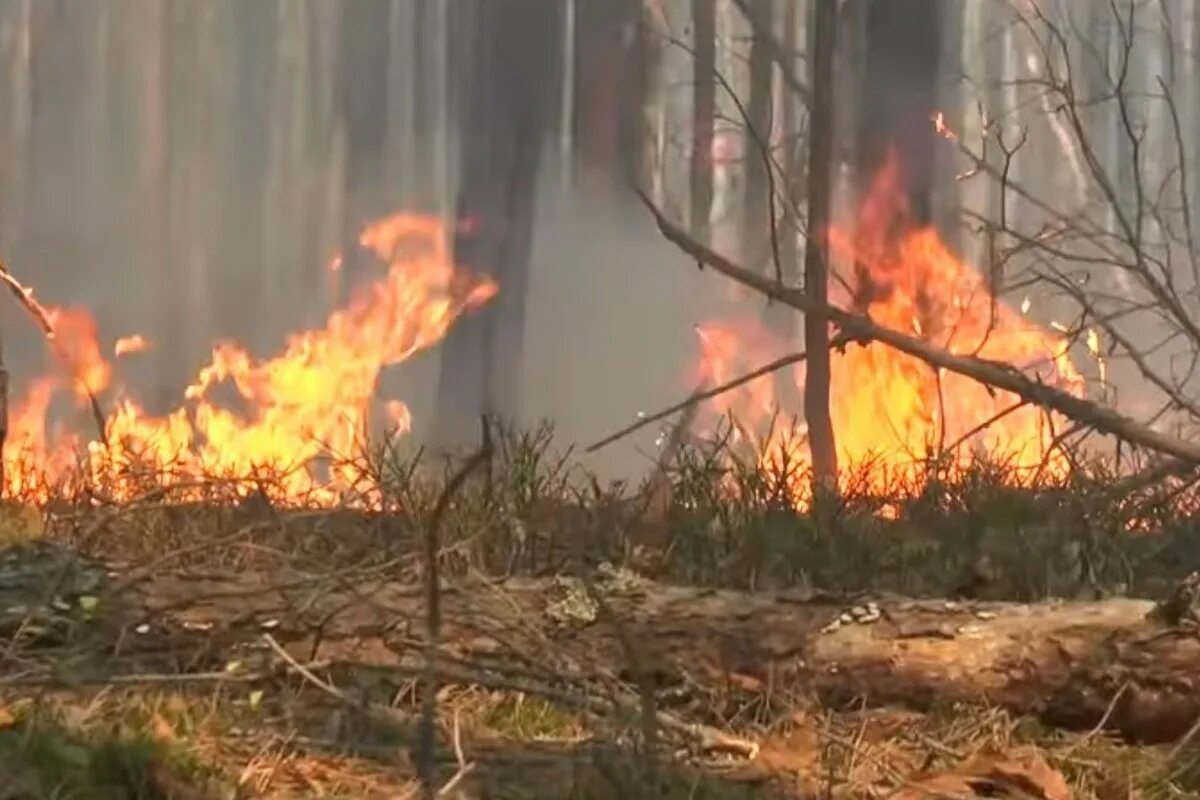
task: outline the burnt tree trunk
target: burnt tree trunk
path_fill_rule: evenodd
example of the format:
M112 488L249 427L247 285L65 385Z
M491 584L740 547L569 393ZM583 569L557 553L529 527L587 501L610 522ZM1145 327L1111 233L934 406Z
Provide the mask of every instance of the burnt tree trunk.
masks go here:
M896 244L898 237L912 227L922 227L934 223L932 195L935 186L934 147L938 138L933 124L937 101L941 0L916 0L900 3L866 0L865 27L865 69L860 89L864 101L858 129L857 172L855 190L860 199L866 196L876 175L886 163L895 167L896 196L888 198L887 215L875 223L881 229L863 232L886 248ZM854 307L862 312L891 289L880 284L863 263L854 264ZM938 331L938 319L917 318L924 332ZM933 307L920 289L914 305L920 310Z
M713 146L715 118L716 23L715 0L692 0L693 57L693 131L690 161L690 210L689 221L692 233L698 241L708 243L710 236L710 221L713 199Z
M808 221L805 254L805 291L815 303L828 303L828 241L831 199L832 143L834 121L833 98L833 69L837 35L837 0L817 0L814 11L814 21L808 179ZM810 314L805 317L805 340L808 356L804 395L804 410L812 459L814 504L820 502L822 495L836 490L837 458L829 406L830 378L829 321L822 315Z
M489 276L499 284L499 294L490 304L454 324L445 342L438 391L435 439L443 447L462 444L477 431L481 413L511 419L517 417L528 276L534 221L537 177L547 131L554 122L559 85L561 8L543 0L466 0L452 5L451 58L461 85L455 87L460 138L460 179L454 247L455 262L462 267Z
M939 4L938 39L931 43L931 50L940 51L935 60L934 95L930 116L940 112L955 131L961 134L965 119L963 76L966 72L962 49L964 17L964 3ZM930 214L945 243L961 253L964 242L961 222L962 196L962 185L957 179L959 154L956 148L937 136L931 136L931 165ZM933 130L932 122L928 130Z
M903 3L870 0L866 16L867 51L859 134L860 186L865 187L890 153L898 159L902 186L916 225L932 222L933 158L935 139L932 120L936 107L940 33L940 0L912 0Z

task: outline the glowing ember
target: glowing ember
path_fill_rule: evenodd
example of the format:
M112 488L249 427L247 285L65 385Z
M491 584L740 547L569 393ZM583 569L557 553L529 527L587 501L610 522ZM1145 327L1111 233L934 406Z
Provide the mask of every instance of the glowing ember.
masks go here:
M370 405L381 370L439 342L457 316L488 301L497 292L496 284L455 271L443 225L437 219L399 214L368 225L359 242L389 267L385 277L357 292L345 306L331 313L324 328L291 335L281 355L260 361L234 342L220 343L185 394L185 403L162 418L148 415L133 397L117 396L104 423L104 440L86 441L76 433L48 429L48 415L53 399L69 389L82 407L110 385L111 369L99 350L95 323L84 311L53 309L46 311L64 373L34 380L13 412L5 458L5 488L9 495L37 501L48 500L52 485L68 493L90 485L117 500L135 493L148 474L165 485L186 486L202 479L254 480L274 501L295 504L330 504L362 490L364 476L359 467L335 460L353 455L368 426ZM406 406L394 399L384 407L390 422L407 430L411 420ZM237 408L219 404L211 395L218 384L233 387L240 402ZM142 337L126 337L113 348L118 355L149 345ZM315 462L323 457L332 462L323 468Z
M1054 435L1064 427L1061 421L1005 392L992 391L968 378L934 370L925 363L879 344L853 345L833 354L831 370L831 411L843 481L862 477L856 468L871 464L869 480L880 490L896 479L919 481L930 459L939 458L952 468L961 468L981 451L1018 469L1056 475L1067 468L1066 457L1054 448ZM895 161L882 168L861 208L853 231L833 227L830 239L834 263L848 265L832 283L843 296L830 297L835 305L869 315L876 323L917 336L955 353L1008 363L1076 395L1083 393L1083 381L1067 357L1066 339L1040 327L1001 302L994 302L978 272L951 253L932 227L912 226L899 187ZM756 432L771 431L759 445L759 458L766 463L807 463L807 444L770 424L779 404L772 377L758 380L721 400L718 409L731 414L745 428ZM761 327L743 323L705 326L701 340L703 371L714 380L727 380L778 355L785 348ZM796 478L795 494L803 504L808 482ZM1098 339L1088 345L1098 353ZM795 382L804 383L801 369Z

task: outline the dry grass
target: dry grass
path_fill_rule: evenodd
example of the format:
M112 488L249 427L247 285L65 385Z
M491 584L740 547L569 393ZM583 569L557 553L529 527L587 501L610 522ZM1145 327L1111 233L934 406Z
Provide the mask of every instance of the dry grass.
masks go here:
M235 655L233 639L182 655L175 638L131 635L114 651L122 594L147 576L171 576L184 588L208 575L299 573L321 577L314 585L362 585L378 576L416 582L422 572L416 543L450 468L392 442L363 455L387 499L387 512L284 508L225 480L182 500L148 480L140 499L125 503L57 502L40 517L13 503L0 513L0 567L32 577L0 586L0 770L0 798L417 797L410 751L418 704L413 676L320 671L344 697L339 700L284 665ZM887 490L848 492L826 528L790 507L785 489L794 469L763 470L715 445L687 449L673 474L674 500L668 515L664 579L745 589L803 584L817 588L1020 599L1125 592L1156 596L1200 563L1200 534L1179 485L1111 496L1112 473L1092 464L1057 482L1022 483L1002 466L982 460L969 471ZM974 770L1009 759L1028 775L1039 775L1032 752L1080 798L1168 798L1200 795L1200 748L1189 742L1174 748L1131 747L1096 733L1068 735L990 708L950 707L923 714L889 710L829 713L796 696L755 685L726 687L718 705L686 712L694 719L759 743L762 753L752 761L673 751L676 743L647 759L636 714L602 713L543 693L446 679L439 699L442 781L472 766L453 790L467 796L528 798L888 796L966 763ZM555 452L549 430L504 434L488 479L475 481L452 505L444 521L443 564L450 580L463 575L557 574L605 559L619 565L629 557L635 512L628 486L601 487ZM118 589L92 609L90 568ZM528 666L553 672L556 655L546 649ZM29 606L68 606L30 624ZM64 559L68 550L98 560L94 569ZM110 680L117 673L153 675L137 684ZM382 716L362 714L354 703L388 711ZM885 505L897 510L890 520L876 513Z
M643 764L612 732L597 732L586 720L527 697L460 688L446 696L443 716L456 723L474 769L462 786L467 796L532 798L673 797L865 797L913 785L973 758L1019 757L1034 752L1066 780L1075 798L1193 798L1200 789L1200 748L1132 747L1098 735L1069 735L1047 730L994 709L959 707L928 715L894 710L831 714L797 704L787 715L757 730L763 750L754 763L693 763L662 769L657 777L663 793L645 793ZM48 693L33 699L5 696L5 724L0 733L0 766L7 779L3 798L59 798L390 797L415 796L416 786L405 742L384 732L340 729L336 722L299 719L287 706L307 700L284 688L253 703L247 695L224 688L201 694L162 689ZM443 764L444 780L457 772L452 755Z

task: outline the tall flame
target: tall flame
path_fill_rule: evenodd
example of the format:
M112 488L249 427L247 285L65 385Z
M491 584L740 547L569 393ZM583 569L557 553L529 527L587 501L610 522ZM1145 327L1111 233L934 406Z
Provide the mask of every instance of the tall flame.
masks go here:
M1067 356L1068 340L1044 329L991 295L982 276L946 246L933 226L915 226L900 189L898 163L892 157L877 174L851 229L835 226L830 229L831 262L852 266L837 273L841 296L830 298L838 306L867 315L876 323L923 339L952 352L1010 364L1075 395L1083 393L1083 380ZM871 464L871 482L882 489L895 479L919 479L931 457L956 469L964 466L981 450L1013 467L1053 474L1066 470L1067 461L1053 439L1062 422L1040 409L1024 405L1012 394L992 390L964 376L935 370L923 362L877 343L855 344L833 354L831 368L831 413L843 482L864 465ZM701 338L702 369L715 379L726 379L767 358L771 337L762 326L744 322L708 324ZM779 404L771 378L760 379L724 400L719 410L732 414L742 427L763 432ZM805 443L775 428L758 450L763 462L794 464L808 459ZM802 502L806 487L798 480L795 491ZM803 369L795 374L797 384L803 385Z
M398 213L365 227L359 243L389 267L381 279L360 289L345 306L330 313L324 328L290 335L281 354L261 361L233 341L214 346L211 359L186 389L184 402L165 416L149 416L133 396L118 395L103 423L104 435L88 442L75 432L49 428L49 410L56 397L69 393L80 405L109 388L113 370L100 351L95 322L83 311L51 308L47 311L64 371L34 380L14 410L5 457L5 489L8 495L46 501L53 484L60 491L101 484L110 497L122 498L141 485L129 475L133 467L161 482L178 486L214 477L237 481L269 476L261 487L274 501L329 504L362 487L363 471L347 459L322 468L315 462L326 455L350 456L368 427L371 402L381 370L439 342L458 316L489 301L499 288L491 281L455 271L443 223L433 218ZM407 425L411 415L401 401L391 400L385 409L393 424ZM238 406L222 405L213 396L219 384L234 388ZM127 337L116 344L117 354L143 349L148 344L141 337Z

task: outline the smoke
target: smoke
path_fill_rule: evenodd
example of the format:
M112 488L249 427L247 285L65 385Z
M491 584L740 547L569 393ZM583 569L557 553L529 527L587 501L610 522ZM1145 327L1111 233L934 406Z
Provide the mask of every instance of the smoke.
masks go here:
M450 215L458 184L456 96L461 66L440 58L453 31L448 9L460 0L372 0L373 25L343 26L347 4L308 0L93 0L87 3L0 0L0 179L0 256L49 303L86 307L96 318L104 347L138 334L154 344L119 360L117 376L154 412L175 406L216 340L235 339L260 356L280 350L289 332L319 325L346 289L332 287L327 266L365 217L400 210ZM639 205L612 183L576 173L571 188L551 158L540 176L520 380L522 425L552 419L563 443L585 444L690 392L698 349L693 326L719 315L733 297L721 280L699 271L660 237ZM688 120L687 54L665 53L652 139L664 169L663 192L679 204L687 175L663 152L684 140L663 121ZM390 371L381 382L380 399L402 398L412 408L416 442L430 434L442 354L435 348ZM17 391L51 363L40 333L12 303L0 311L5 357ZM605 475L643 475L655 431L598 453L589 463ZM1054 177L1031 159L1018 175L1025 184ZM1010 57L998 60L1014 80L1021 63ZM1058 165L1058 150L1050 146L1042 158ZM674 21L683 3L664 4ZM547 152L563 147L554 130ZM376 80L346 80L346 75L370 75Z
M347 219L366 208L444 213L454 206L454 127L447 90L450 79L429 44L448 34L432 11L419 21L411 1L384 2L388 41L376 61L359 52L359 65L386 77L385 108L376 109L382 139L356 152L343 115L348 87L338 79L339 4L294 0L258 4L99 0L84 4L0 0L0 102L9 110L0 126L0 256L50 304L85 307L97 320L102 346L109 354L118 340L140 334L153 345L120 358L115 379L155 412L174 407L216 341L232 338L262 357L281 349L289 332L317 326L344 292L332 293L327 265L346 240ZM696 350L693 326L711 313L721 283L698 272L659 236L632 197L611 189L569 188L552 167L543 171L538 196L521 380L521 425L552 419L562 443L586 443L687 393ZM380 383L381 400L401 398L413 408L415 441L421 440L434 416L441 353L435 348L390 371ZM52 362L39 331L11 304L0 316L15 395ZM590 463L605 475L643 475L654 431L603 451ZM378 178L367 188L346 178L351 171ZM415 34L405 25L421 25L430 35Z

